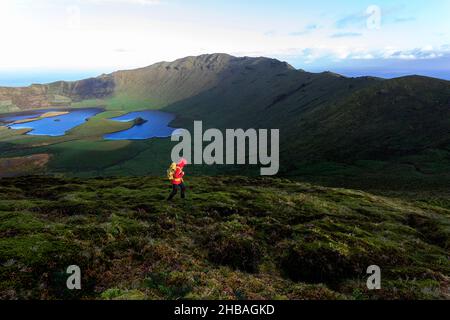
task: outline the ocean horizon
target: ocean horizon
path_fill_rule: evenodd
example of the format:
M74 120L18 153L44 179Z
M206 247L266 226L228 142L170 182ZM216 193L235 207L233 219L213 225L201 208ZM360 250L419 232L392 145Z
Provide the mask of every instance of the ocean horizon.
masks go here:
M21 87L28 86L35 84L49 83L57 81L75 81L88 78L100 76L103 73L107 73L112 72L105 70L97 70L75 71L57 71L53 70L49 71L41 70L38 71L34 70L22 70L15 72L10 70L6 71L0 71L0 86L7 87Z
M0 71L0 87L25 87L34 84L42 84L60 81L75 81L98 76L104 73L109 73L114 72L109 70L75 71L60 71L62 72L48 71L22 70L18 72L9 71L5 72ZM409 71L401 70L394 70L374 68L363 69L355 68L338 67L334 69L318 68L304 69L308 72L321 73L319 72L329 71L340 74L347 77L355 77L370 76L388 79L412 75L417 75L430 77L447 80L450 80L450 73L446 70L413 70Z

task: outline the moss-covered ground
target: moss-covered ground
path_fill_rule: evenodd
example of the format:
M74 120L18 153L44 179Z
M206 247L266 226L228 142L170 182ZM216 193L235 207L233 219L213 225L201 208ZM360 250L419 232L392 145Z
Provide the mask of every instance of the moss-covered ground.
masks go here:
M161 178L139 177L79 179L44 176L0 179L0 298L5 299L218 299L449 299L450 196L444 193L415 195L400 192L381 195L346 189L329 188L283 179L231 177L192 177L187 180L187 200L176 197L172 203L165 200L170 190L167 181ZM382 290L369 291L366 286L366 267L374 264L380 266L382 273ZM80 266L82 273L82 290L69 291L66 287L66 268L73 264Z

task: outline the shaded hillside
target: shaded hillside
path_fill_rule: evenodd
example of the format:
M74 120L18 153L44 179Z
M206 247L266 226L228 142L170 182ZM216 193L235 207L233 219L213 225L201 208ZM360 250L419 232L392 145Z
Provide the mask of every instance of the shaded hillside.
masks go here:
M239 71L223 73L221 84L192 97L172 104L164 109L180 115L179 124L190 125L193 119L202 120L208 126L223 128L251 127L278 128L284 130L295 124L304 113L327 103L339 101L360 89L379 81L373 78L347 78L330 73L321 73L317 74L288 69L282 70L262 59L254 68L244 68Z
M449 269L450 200L449 193L381 196L353 190L325 188L283 179L252 179L241 177L203 177L187 179L188 190L186 202L177 197L171 204L164 201L170 190L166 181L159 178L64 179L53 177L0 178L0 299L43 299L78 298L105 299L421 299L448 299ZM66 267L75 263L82 269L82 291L66 290ZM382 291L368 291L366 285L366 268L374 263L382 269Z
M287 142L301 152L299 156L309 158L333 159L339 161L346 161L358 159L388 159L394 156L402 156L420 153L427 149L445 149L450 150L450 82L429 78L412 76L403 78L382 81L351 94L338 103L327 103L325 107L317 108L300 116L299 123L287 134L292 136L291 141Z

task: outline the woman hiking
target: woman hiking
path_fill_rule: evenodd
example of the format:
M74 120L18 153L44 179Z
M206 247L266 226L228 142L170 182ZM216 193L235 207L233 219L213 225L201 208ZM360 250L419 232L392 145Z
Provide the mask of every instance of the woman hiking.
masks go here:
M185 197L185 186L183 180L184 174L185 174L183 170L184 166L187 164L187 160L183 158L179 161L179 163L178 164L174 163L173 162L168 171L168 176L171 181L172 185L172 190L167 200L170 201L177 193L177 189L180 188L181 194L181 198L184 199Z

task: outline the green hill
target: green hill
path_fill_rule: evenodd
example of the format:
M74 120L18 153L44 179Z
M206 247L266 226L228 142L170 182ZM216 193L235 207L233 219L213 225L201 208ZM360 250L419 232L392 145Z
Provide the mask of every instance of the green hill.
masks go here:
M366 183L383 184L387 181L404 186L427 184L443 188L450 180L450 81L414 76L388 80L368 77L348 78L329 72L315 74L295 69L286 63L267 58L239 58L224 54L214 54L180 59L173 62L162 62L141 69L121 71L95 78L72 82L58 82L46 85L36 85L26 88L0 88L0 106L4 111L66 104L71 107L90 106L104 106L108 112L70 132L69 136L62 139L17 136L0 132L6 138L0 138L1 159L15 158L32 154L50 154L50 160L43 170L48 173L61 173L80 176L161 174L171 146L170 141L134 141L123 143L102 141L102 134L116 130L111 121L99 120L114 111L120 114L131 110L160 109L175 113L177 117L172 126L191 128L193 120L203 120L204 127L233 128L280 128L281 174L338 185L342 182L359 186ZM228 173L228 168L203 168L196 169L201 173L222 171ZM93 159L81 165L76 159Z
M65 298L114 299L415 299L448 299L448 283L450 271L448 262L450 223L450 198L447 193L419 194L410 193L381 195L343 189L327 188L284 179L232 177L204 177L187 179L188 197L185 202L178 198L169 204L165 200L170 190L162 178L122 178L73 179L50 177L24 177L0 179L0 299L58 299ZM82 269L82 291L66 290L66 268L74 263ZM377 264L382 270L382 290L369 291L366 286L367 266Z

